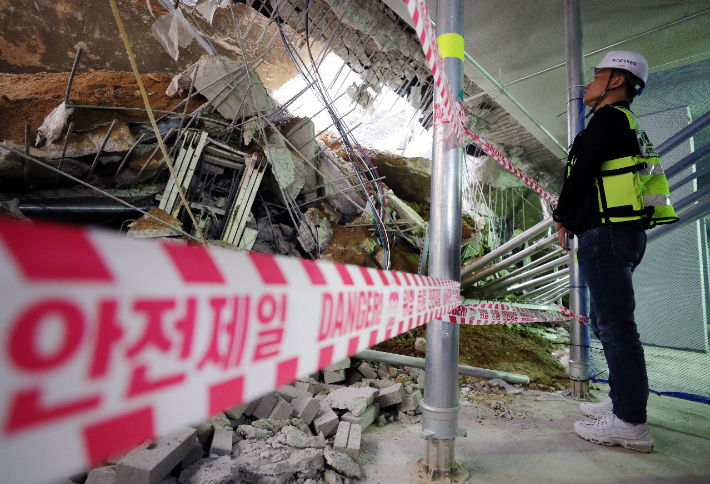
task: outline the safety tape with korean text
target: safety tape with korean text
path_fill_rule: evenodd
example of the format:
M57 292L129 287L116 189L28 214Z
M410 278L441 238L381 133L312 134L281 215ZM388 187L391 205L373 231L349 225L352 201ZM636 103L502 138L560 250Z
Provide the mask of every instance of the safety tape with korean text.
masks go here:
M4 482L40 483L70 474L142 442L256 398L351 355L434 319L442 319L460 303L459 284L444 279L302 259L233 251L164 240L144 242L105 232L41 223L26 226L0 217L0 419L0 465Z

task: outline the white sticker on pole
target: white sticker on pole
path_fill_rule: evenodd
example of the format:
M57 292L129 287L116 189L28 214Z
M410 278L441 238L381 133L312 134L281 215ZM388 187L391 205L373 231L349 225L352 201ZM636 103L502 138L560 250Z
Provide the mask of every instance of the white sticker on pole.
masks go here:
M67 475L181 426L198 422L220 411L254 399L296 379L436 318L441 319L460 303L459 284L443 279L300 259L208 248L179 242L133 240L98 231L46 224L21 225L0 217L0 419L0 466L3 483L41 483Z

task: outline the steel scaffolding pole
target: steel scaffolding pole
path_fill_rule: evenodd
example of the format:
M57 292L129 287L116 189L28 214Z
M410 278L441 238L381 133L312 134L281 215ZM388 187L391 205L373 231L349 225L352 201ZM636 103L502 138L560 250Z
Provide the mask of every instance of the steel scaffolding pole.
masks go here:
M459 328L457 324L435 320L427 323L426 338L426 381L422 411L422 437L426 439L427 449L421 461L423 470L432 478L456 475L459 471L455 461L455 437L465 435L465 431L458 428L459 396L458 376L459 356ZM461 268L460 259L462 200L462 174L463 150L453 135L446 139L444 126L439 126L434 129L431 186L430 249L429 276L459 281ZM455 101L462 101L463 86L464 0L438 0L436 34L442 53L444 67ZM440 103L439 90L435 89L435 103Z
M570 387L565 393L567 397L578 399L587 399L589 386L589 334L587 325L589 305L589 291L586 283L581 275L577 261L578 238L570 239L569 272L569 301L570 309L576 318L570 324L570 352L569 365ZM570 146L576 136L584 127L583 80L584 62L582 46L582 0L565 0L565 32L567 64L567 104L568 142Z

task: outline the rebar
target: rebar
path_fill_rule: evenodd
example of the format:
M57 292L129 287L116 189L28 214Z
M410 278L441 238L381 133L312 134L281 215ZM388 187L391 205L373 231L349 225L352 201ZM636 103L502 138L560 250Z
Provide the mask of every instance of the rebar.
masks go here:
M61 172L61 166L63 161L65 157L68 146L69 139L72 133L74 125L74 122L70 122L68 127L67 132L63 146L62 153L58 164L58 168ZM56 190L58 186L59 174L56 174L55 177L54 189Z
M135 143L131 147L124 157L118 168L116 172L113 176L108 186L109 188L114 185L115 180L122 170L127 162L129 158L137 146L142 141L146 134L144 132Z
M117 123L117 119L114 119L108 129L107 133L102 142L99 149L96 154L86 179L88 181L94 172L99 159L103 152Z
M70 74L68 82L64 101L65 105L69 103L71 89L76 72L83 52L83 47L79 46L76 53L73 64Z

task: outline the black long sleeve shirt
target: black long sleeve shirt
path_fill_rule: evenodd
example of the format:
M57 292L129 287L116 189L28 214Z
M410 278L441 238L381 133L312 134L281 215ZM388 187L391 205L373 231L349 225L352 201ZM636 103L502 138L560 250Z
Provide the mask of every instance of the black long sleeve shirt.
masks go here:
M581 234L602 224L599 208L597 188L594 183L603 162L624 157L639 155L640 151L635 132L630 127L628 119L624 113L611 106L617 106L630 109L630 102L623 101L601 107L589 121L587 128L577 136L570 151L569 159L576 158L560 194L557 208L553 211L553 218L575 234ZM644 222L638 221L622 222L622 225L635 228L645 228Z

